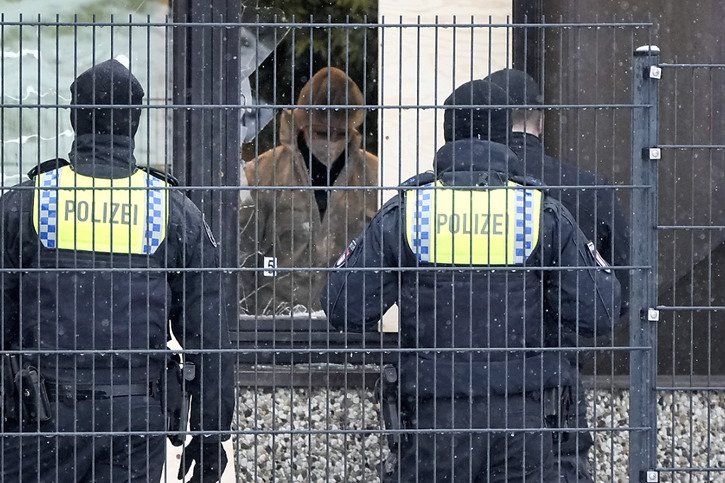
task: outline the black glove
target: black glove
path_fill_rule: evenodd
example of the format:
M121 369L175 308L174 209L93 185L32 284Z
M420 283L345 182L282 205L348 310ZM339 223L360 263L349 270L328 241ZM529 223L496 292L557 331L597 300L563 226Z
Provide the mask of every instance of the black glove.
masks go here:
M215 483L219 481L227 465L228 460L222 444L218 439L208 438L201 436L194 436L189 444L185 447L183 451L181 464L177 476L179 480L186 481L190 483ZM196 462L192 476L189 480L184 480L185 475L187 474L192 465L192 462Z

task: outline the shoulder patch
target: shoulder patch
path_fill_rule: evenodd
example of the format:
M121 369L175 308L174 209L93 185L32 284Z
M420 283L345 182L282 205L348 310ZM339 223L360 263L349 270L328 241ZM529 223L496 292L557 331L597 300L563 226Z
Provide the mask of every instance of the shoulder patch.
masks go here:
M214 247L217 248L218 244L213 235L213 233L211 229L205 220L204 218L203 220L203 224L208 238Z
M336 268L340 268L345 264L347 260L357 247L358 245L357 241L353 239L337 260L334 266Z

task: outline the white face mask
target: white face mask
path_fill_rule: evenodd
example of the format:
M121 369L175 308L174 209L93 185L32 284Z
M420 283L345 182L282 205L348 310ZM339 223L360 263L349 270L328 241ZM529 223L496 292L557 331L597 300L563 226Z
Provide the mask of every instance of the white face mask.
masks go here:
M329 141L324 138L306 138L305 140L309 150L317 160L329 167L344 151L346 147L346 140L342 139L338 141Z

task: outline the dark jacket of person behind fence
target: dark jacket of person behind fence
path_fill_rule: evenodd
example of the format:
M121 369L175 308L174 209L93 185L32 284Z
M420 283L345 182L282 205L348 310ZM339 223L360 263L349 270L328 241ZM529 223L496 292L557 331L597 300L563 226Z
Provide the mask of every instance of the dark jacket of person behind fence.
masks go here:
M510 148L523 162L526 174L540 180L546 186L557 187L550 190L550 194L560 201L574 217L585 235L594 242L599 252L607 262L613 265L622 288L622 315L626 311L628 304L629 270L615 268L629 265L630 236L628 223L618 199L614 184L600 173L595 173L546 154L542 142L544 110L530 108L512 110L512 131L502 136L497 135L489 139L508 144ZM543 104L543 95L539 86L530 76L521 71L513 69L502 69L485 78L506 91L510 106L538 106Z
M169 357L165 352L171 329L187 353L186 362L195 365L195 376L185 384L191 396L191 430L210 432L209 437L195 436L185 451L186 468L196 460L196 474L205 473L205 481L216 481L226 464L219 431L229 430L233 408L232 353L219 354L220 349L231 350L219 273L203 271L218 266L217 246L197 207L180 192L172 189L168 177L139 169L133 155L135 134L139 124L140 108L114 106L141 105L144 93L140 83L120 62L110 59L81 74L72 85L71 121L76 134L69 162L59 159L41 164L28 174L32 179L8 191L0 199L2 258L2 349L15 355L3 355L3 395L2 480L12 481L158 481L165 461L165 430L186 429L186 422L170 427L166 420L183 402L171 394L182 392L167 372ZM20 438L12 435L18 431L42 434Z
M619 309L619 285L565 208L536 186L536 181L526 178L516 156L503 145L475 139L448 142L436 153L434 173L420 174L402 186L400 194L384 205L361 236L353 241L339 262L340 271L332 274L322 302L331 324L342 330L376 332L378 320L395 303L400 309L400 344L405 350L399 355L401 409L410 428L435 431L407 435L402 441L398 474L390 475L390 481L441 481L445 479L473 481L551 481L554 477L551 433L539 431L544 426L549 389L574 385L576 372L565 357L553 351L541 351L547 331L563 326L575 329L584 340L610 331Z
M302 88L297 105L321 106L316 109L299 108L281 113L279 129L280 145L246 164L244 170L250 187L270 187L270 189L250 190L250 198L242 208L241 259L243 267L256 270L243 271L241 276L242 310L252 314L283 314L295 311L319 311L319 298L327 273L309 270L316 267L329 268L349 240L360 233L376 212L378 195L375 189L334 189L338 187L375 187L378 179L378 158L363 149L363 137L360 131L364 116L364 109L324 108L324 106L363 106L363 96L356 84L341 69L329 68L320 71ZM300 269L299 271L273 271L273 266Z
M542 140L544 111L535 108L543 103L543 96L540 88L533 78L520 70L504 69L491 74L487 79L504 89L512 106L533 106L527 109L514 109L511 114L512 120L512 130L506 137L508 145L522 161L526 174L540 179L545 186L551 186L550 195L558 200L568 209L586 236L593 241L604 259L616 267L629 265L630 234L628 224L617 198L617 192L610 187L612 182L599 175L545 154ZM562 476L566 481L593 482L589 460L589 453L594 444L591 434L585 431L558 433L555 451ZM571 418L576 420L575 427L588 428L586 404L584 389L580 386L574 392L574 399L578 400ZM628 304L629 270L615 268L616 277L621 283L622 305L621 316L625 314ZM549 335L549 345L576 345L576 334L562 330ZM590 358L585 354L573 353L569 355L575 364L581 365ZM604 334L599 343L611 338L613 334Z

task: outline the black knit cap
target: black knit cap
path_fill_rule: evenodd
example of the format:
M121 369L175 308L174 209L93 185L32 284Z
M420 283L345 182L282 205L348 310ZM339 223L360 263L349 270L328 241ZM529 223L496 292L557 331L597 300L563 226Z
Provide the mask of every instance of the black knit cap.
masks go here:
M531 76L522 71L514 69L502 69L491 74L484 79L495 84L500 87L507 93L510 105L539 105L543 104L543 96L539 85Z
M79 75L71 85L70 89L72 97L71 105L140 105L145 94L141 84L126 67L116 60L112 59L98 64ZM77 135L90 134L112 134L133 137L138 129L141 110L137 108L118 108L103 107L99 108L71 108L71 123Z
M504 143L511 128L510 116L506 108L494 109L470 106L478 106L497 105L504 106L508 104L508 98L505 92L498 86L486 80L473 80L465 83L458 87L443 103L447 106L459 106L455 108L446 108L444 115L444 138L446 142L471 138Z

